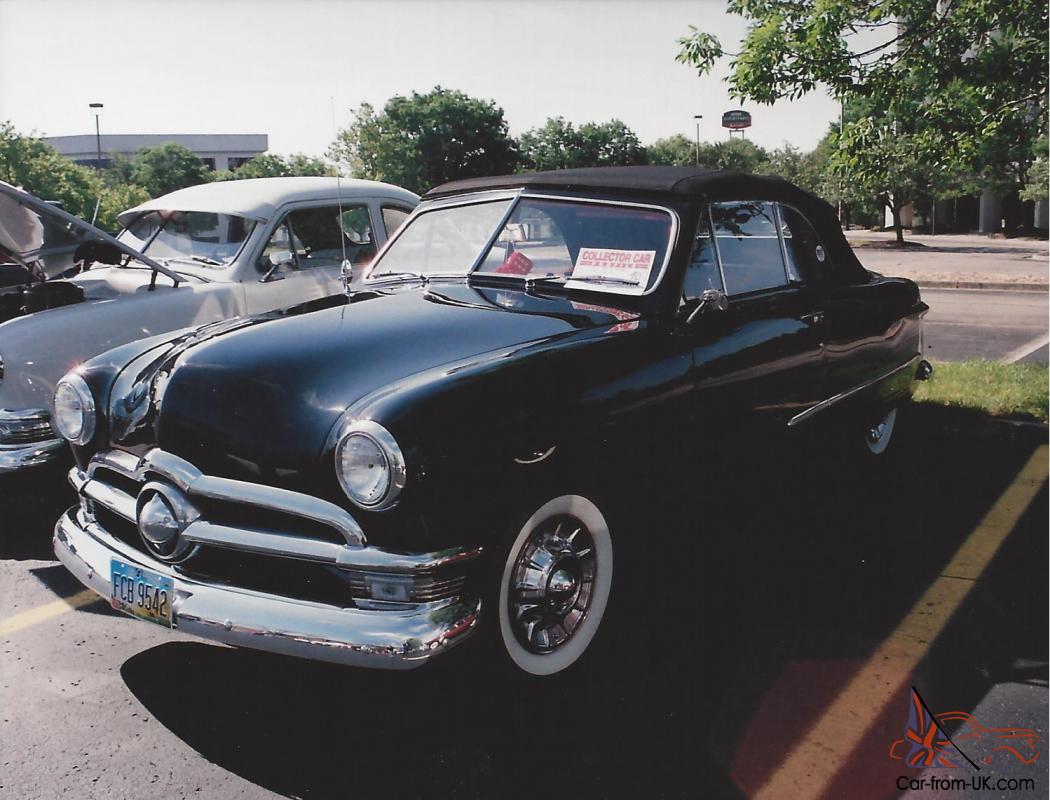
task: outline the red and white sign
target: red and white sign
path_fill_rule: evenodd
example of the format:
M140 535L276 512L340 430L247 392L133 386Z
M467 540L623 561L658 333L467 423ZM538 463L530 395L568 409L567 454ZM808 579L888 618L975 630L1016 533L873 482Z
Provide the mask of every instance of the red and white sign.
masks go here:
M603 248L581 248L578 255L570 280L577 278L601 277L631 282L630 283L602 285L600 290L620 293L641 294L647 286L651 270L655 260L656 251L626 250ZM585 285L594 288L599 284L591 283Z

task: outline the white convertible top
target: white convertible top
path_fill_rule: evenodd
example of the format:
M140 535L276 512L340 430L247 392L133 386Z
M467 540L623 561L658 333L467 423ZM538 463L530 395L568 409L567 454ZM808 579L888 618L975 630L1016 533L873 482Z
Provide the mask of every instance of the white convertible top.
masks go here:
M323 177L270 177L206 183L182 189L145 202L118 215L120 223L126 226L140 213L152 210L177 211L201 211L242 216L258 221L267 221L279 206L289 202L316 200L341 200L348 202L365 197L377 197L402 202L414 208L420 198L410 191L386 183L347 178Z

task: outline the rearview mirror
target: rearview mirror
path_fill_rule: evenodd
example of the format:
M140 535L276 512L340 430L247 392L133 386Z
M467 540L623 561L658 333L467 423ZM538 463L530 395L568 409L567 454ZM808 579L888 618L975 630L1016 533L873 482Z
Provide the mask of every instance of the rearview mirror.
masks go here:
M687 324L692 324L708 309L722 312L728 308L728 299L725 293L717 289L706 289L701 294L697 305L688 316L686 320Z

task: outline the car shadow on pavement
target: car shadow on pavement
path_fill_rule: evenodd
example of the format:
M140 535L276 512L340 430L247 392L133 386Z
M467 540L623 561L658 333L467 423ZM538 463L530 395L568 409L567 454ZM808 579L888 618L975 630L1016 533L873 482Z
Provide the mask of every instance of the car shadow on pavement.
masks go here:
M31 560L54 560L51 544L53 528L63 511L76 502L76 496L65 475L71 464L64 462L32 468L26 472L0 476L0 559Z
M628 589L603 635L615 644L602 661L552 680L509 677L491 665L442 660L408 673L357 670L193 642L171 642L134 655L120 670L127 687L157 720L209 760L265 788L299 798L359 794L392 796L746 797L755 792L928 587L1034 451L1033 440L971 436L924 416L921 428L895 444L897 452L874 468L813 439L786 451L743 449L701 474L682 474L652 495L632 523L639 539L661 530L653 546L632 552L652 575L646 586ZM1016 587L1044 586L1045 547L1029 556L1046 529L1045 490L1042 504L1031 509L919 670L938 677L943 695L959 706L977 702L997 677L1045 676L1046 615L1040 604L1021 603ZM977 640L957 631L959 618L969 629L1000 632ZM885 742L870 743L872 758L885 760ZM884 787L867 795L862 786L854 796L886 797Z

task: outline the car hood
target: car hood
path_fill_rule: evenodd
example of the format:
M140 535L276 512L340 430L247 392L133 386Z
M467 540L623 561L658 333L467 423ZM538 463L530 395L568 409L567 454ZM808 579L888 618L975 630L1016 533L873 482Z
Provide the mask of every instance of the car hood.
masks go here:
M278 313L230 324L216 336L203 336L159 369L164 387L154 387L157 444L203 466L216 458L297 470L315 464L335 423L347 407L377 390L423 371L528 344L566 339L602 328L609 332L638 324L636 312L573 302L563 297L539 297L521 292L454 284L428 287L411 286L356 294L344 305L304 314Z
M103 245L119 255L135 259L177 281L180 277L165 267L92 225L32 195L0 180L0 263L7 262L9 267L15 265L29 274L20 278L21 282L47 280L68 273L74 269L84 254L86 245Z

